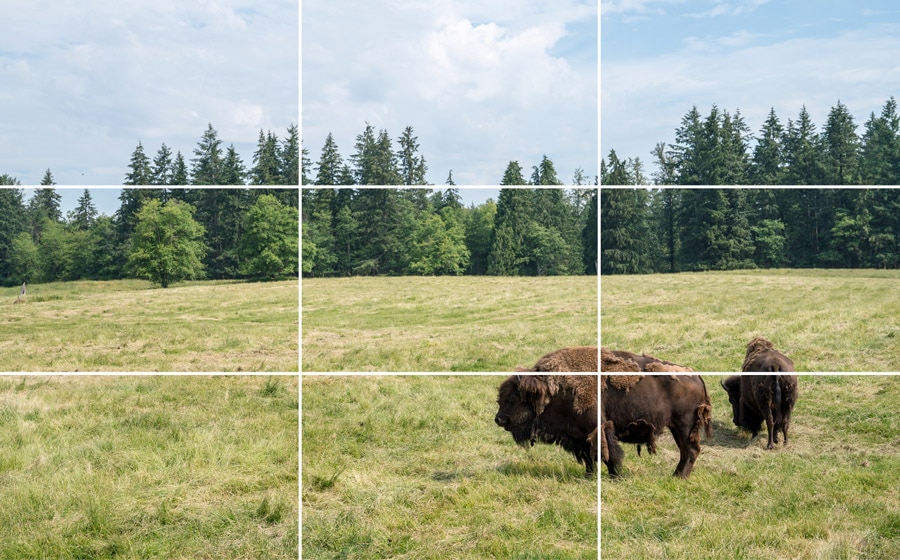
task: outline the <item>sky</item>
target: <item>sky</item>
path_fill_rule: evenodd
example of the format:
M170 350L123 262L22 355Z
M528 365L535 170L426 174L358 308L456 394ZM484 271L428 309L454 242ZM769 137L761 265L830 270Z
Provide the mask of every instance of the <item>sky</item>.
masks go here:
M601 153L605 158L613 148L621 159L638 156L645 164L645 175L656 170L651 151L658 142L673 143L682 119L695 105L704 119L714 104L732 114L739 109L754 136L758 134L772 107L784 127L789 119L796 121L804 104L818 132L822 129L829 112L839 101L849 108L860 135L872 111L877 115L892 95L900 95L900 4L890 1L825 2L808 0L601 0Z
M346 0L304 0L302 7L302 107L301 134L313 165L313 177L327 134L331 132L346 163L355 151L356 136L364 131L367 121L378 132L385 129L398 150L397 140L408 125L412 127L428 167L427 182L444 185L451 169L456 185L497 185L510 161L518 161L527 180L544 154L553 161L559 178L569 184L578 166L590 180L598 173L597 148L598 115L597 74L597 0L373 0L365 3Z
M3 28L0 41L0 173L15 177L24 185L38 185L48 167L58 185L121 185L139 141L151 160L164 141L174 152L180 150L190 168L193 151L210 122L218 132L224 148L233 143L249 168L261 128L284 138L290 125L299 123L299 17L297 0L135 0L87 0L63 2L56 0L4 0L0 13Z

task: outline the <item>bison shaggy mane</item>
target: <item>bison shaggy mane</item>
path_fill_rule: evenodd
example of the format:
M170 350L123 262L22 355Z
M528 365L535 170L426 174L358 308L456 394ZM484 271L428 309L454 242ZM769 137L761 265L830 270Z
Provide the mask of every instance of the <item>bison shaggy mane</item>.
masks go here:
M497 425L510 432L517 444L524 447L533 446L537 441L558 445L575 456L577 461L585 465L587 474L594 472L597 456L597 436L598 388L596 375L516 375L508 378L500 385L497 400L499 408L494 420Z

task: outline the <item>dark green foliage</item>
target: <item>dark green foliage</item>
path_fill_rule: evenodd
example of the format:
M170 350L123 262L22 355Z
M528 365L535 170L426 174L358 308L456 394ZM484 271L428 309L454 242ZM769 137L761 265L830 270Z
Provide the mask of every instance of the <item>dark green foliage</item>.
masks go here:
M652 177L656 185L725 185L730 184L781 185L847 185L851 184L892 185L900 183L900 117L895 99L891 97L885 104L879 116L872 112L860 136L848 108L839 101L830 111L823 129L818 133L804 105L796 120L789 119L783 127L773 107L755 139L738 110L733 115L713 105L708 116L703 118L695 105L683 118L675 133L675 144L657 143L652 152L657 168ZM607 185L638 185L644 182L638 159L622 159L612 150L601 162L601 183Z
M195 157L191 159L192 165L191 171L192 185L213 185L222 184L223 172L223 166L221 146L222 142L218 137L218 131L209 123L207 129L193 152Z
M505 186L525 185L527 184L522 174L522 169L517 161L510 161L499 184Z
M343 162L339 152L338 147L331 133L329 133L323 146L321 156L317 166L317 174L314 184L319 185L336 185L340 184L340 175L343 167Z
M746 189L603 189L601 269L603 273L630 273L784 267L893 268L900 266L900 191L893 189Z
M150 161L148 157L145 153L141 142L139 141L137 146L132 154L131 161L129 165L130 170L125 177L124 185L146 185L150 184L151 178L151 174Z
M49 168L48 168L45 173L40 184L48 186L56 184L54 180L53 176Z
M498 275L556 275L584 273L584 231L588 228L590 196L597 189L577 189L568 193L561 189L502 189L498 204L490 201L477 207L463 208L457 189L433 192L428 189L304 189L303 194L303 273L310 276L487 274ZM592 231L596 240L596 222ZM596 221L596 208L592 220Z
M13 241L25 228L25 209L21 189L0 189L0 277L5 285L10 285L10 257Z

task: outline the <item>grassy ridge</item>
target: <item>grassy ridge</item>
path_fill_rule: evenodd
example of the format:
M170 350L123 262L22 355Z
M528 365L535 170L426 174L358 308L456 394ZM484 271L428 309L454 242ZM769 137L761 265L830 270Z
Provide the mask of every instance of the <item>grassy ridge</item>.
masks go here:
M601 304L602 344L611 348L647 353L703 371L740 371L747 344L755 336L765 336L792 359L799 371L846 372L900 372L900 298L898 294L899 271L846 270L766 270L602 277Z
M151 289L149 282L134 280L105 282L82 281L29 286L25 304L13 304L19 288L0 289L0 371L297 371L298 281L264 283L198 282L179 284L167 289Z
M795 408L788 446L767 451L765 430L754 440L731 423L731 408L724 390L718 385L721 376L704 376L713 404L714 438L705 442L689 481L674 479L671 475L678 461L677 447L669 434L659 440L658 455L637 457L633 446L625 445L625 477L611 482L603 465L601 477L601 547L604 560L674 558L768 559L873 559L900 558L900 509L896 496L900 457L897 438L900 433L900 376L800 376L800 398Z
M304 279L302 308L303 338L302 366L304 371L511 371L517 365L531 365L543 354L564 346L597 345L597 276L527 278L489 277L405 277L326 279Z
M214 377L174 376L54 377L0 377L0 559L43 558L298 558L298 382L296 377Z
M573 559L597 559L597 478L584 478L584 467L559 448L542 444L528 450L517 447L509 434L493 423L500 376L303 376L302 439L303 558L330 559L371 559L398 558L443 560L447 558Z

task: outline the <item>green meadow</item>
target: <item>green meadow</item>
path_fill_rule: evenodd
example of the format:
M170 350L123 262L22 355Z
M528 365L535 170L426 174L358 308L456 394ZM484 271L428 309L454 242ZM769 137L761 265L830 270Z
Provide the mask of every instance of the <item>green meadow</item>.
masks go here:
M227 281L185 282L161 290L142 280L113 281L83 281L30 285L24 303L15 304L19 287L0 288L0 371L14 372L161 371L230 372L298 371L298 281L255 283Z
M542 444L527 449L516 446L510 434L494 424L497 390L504 376L302 376L302 536L303 558L325 559L382 560L388 558L425 560L466 559L597 560L597 476L585 477L585 468L559 447Z
M562 347L597 344L597 276L515 277L363 277L328 279L302 279L302 370L309 372L350 371L368 372L433 371L513 371L516 365L531 366L543 354Z
M601 276L601 302L602 344L608 348L649 354L702 371L740 371L748 342L758 335L766 338L793 360L797 371L824 372L900 372L900 271L860 270L823 270L805 269Z
M880 559L900 558L900 503L897 498L897 482L900 471L900 376L800 376L799 398L793 413L788 443L767 451L765 426L755 440L732 424L731 408L725 391L718 385L723 376L703 376L713 405L713 439L701 441L702 451L688 480L672 478L679 454L669 431L658 441L657 454L638 456L633 445L622 445L625 451L624 474L619 480L610 480L605 466L601 467L601 551L603 560L647 560L664 558L767 559L781 560Z
M298 443L298 381L296 377L226 376L2 376L0 386L0 559L298 559L299 532Z

